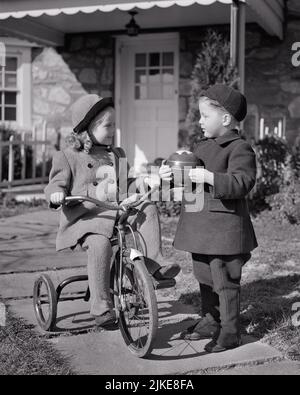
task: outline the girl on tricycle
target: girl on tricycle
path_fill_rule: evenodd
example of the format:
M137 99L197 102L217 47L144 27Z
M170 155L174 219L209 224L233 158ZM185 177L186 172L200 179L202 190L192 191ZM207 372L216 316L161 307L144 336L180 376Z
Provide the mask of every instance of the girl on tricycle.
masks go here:
M49 183L45 189L46 198L51 208L61 210L60 224L56 241L57 252L69 248L73 249L78 246L87 251L88 261L87 265L91 307L90 312L95 319L97 327L105 328L116 320L110 293L110 267L113 252L111 242L118 211L96 205L92 199L117 203L122 195L120 205L124 207L138 199L138 194L125 198L128 188L138 190L138 185L147 187L147 182L151 184L148 177L130 178L126 175L126 183L121 183L118 175L125 171L119 167L126 159L123 149L114 147L113 142L115 131L115 112L112 98L103 98L93 94L83 96L73 105L72 114L73 131L67 139L67 148L54 154ZM156 206L149 201L142 201L137 213L128 218L129 223L138 230L144 255L148 257L146 265L150 274L158 281L175 277L181 269L175 264L162 266L160 223ZM170 180L171 174L169 167L163 165L159 171L160 180ZM76 195L89 197L91 201L74 201L64 205L66 197ZM125 172L129 171L126 166Z

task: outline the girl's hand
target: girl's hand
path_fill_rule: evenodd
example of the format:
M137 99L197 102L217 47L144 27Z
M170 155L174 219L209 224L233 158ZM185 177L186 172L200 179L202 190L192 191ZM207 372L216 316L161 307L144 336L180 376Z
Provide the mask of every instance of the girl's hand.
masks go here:
M161 179L167 181L171 181L172 179L172 170L170 166L166 165L165 166L166 161L165 159L162 163L162 165L159 170L159 175Z
M60 205L64 203L64 198L65 200L66 194L63 192L57 192L50 195L50 200L52 204L56 205Z
M120 205L122 206L126 206L136 202L140 199L142 195L137 193L134 194L127 198L122 201Z
M144 180L145 183L152 188L160 186L161 180L160 176L157 174L152 174L150 175L145 177Z

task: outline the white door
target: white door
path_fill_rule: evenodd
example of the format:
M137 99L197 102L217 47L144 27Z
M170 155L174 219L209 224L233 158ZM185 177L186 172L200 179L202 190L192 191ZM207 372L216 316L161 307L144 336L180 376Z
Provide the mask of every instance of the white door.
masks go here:
M117 80L119 96L119 111L120 145L126 149L129 161L137 172L141 170L144 164L148 163L159 157L166 158L177 149L178 135L178 62L179 43L177 35L153 35L144 37L120 39L118 47L118 68L120 76Z

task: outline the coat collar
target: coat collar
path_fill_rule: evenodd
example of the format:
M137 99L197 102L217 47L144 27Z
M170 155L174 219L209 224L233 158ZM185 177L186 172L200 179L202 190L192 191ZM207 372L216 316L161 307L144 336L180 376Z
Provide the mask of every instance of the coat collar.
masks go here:
M219 137L210 139L210 138L205 137L200 140L200 142L203 141L213 140L214 141L221 146L225 145L230 142L237 140L241 138L238 131L239 130L233 129L224 134L224 135Z
M233 129L223 134L225 135L216 138L215 141L215 142L221 146L222 146L233 141L240 139L240 136L238 130L234 129Z

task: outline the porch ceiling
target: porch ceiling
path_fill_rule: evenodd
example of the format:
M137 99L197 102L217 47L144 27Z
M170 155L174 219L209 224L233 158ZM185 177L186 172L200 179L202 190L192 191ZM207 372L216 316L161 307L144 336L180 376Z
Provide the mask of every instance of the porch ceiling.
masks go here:
M122 0L85 0L84 7L81 0L1 0L0 9L0 31L40 43L46 45L63 45L65 34L96 31L123 31L129 20L128 10L135 9L139 12L135 19L142 29L165 28L173 28L187 26L195 26L221 24L230 24L230 5L233 0L158 0L152 1L138 0L134 1ZM266 20L267 13L272 11L268 5L269 0L240 0L250 5L247 9L247 22L258 22L270 34L280 35L281 19L273 13L272 26L277 26L277 32L269 26ZM277 13L281 11L280 0L271 0L279 5L276 9Z

